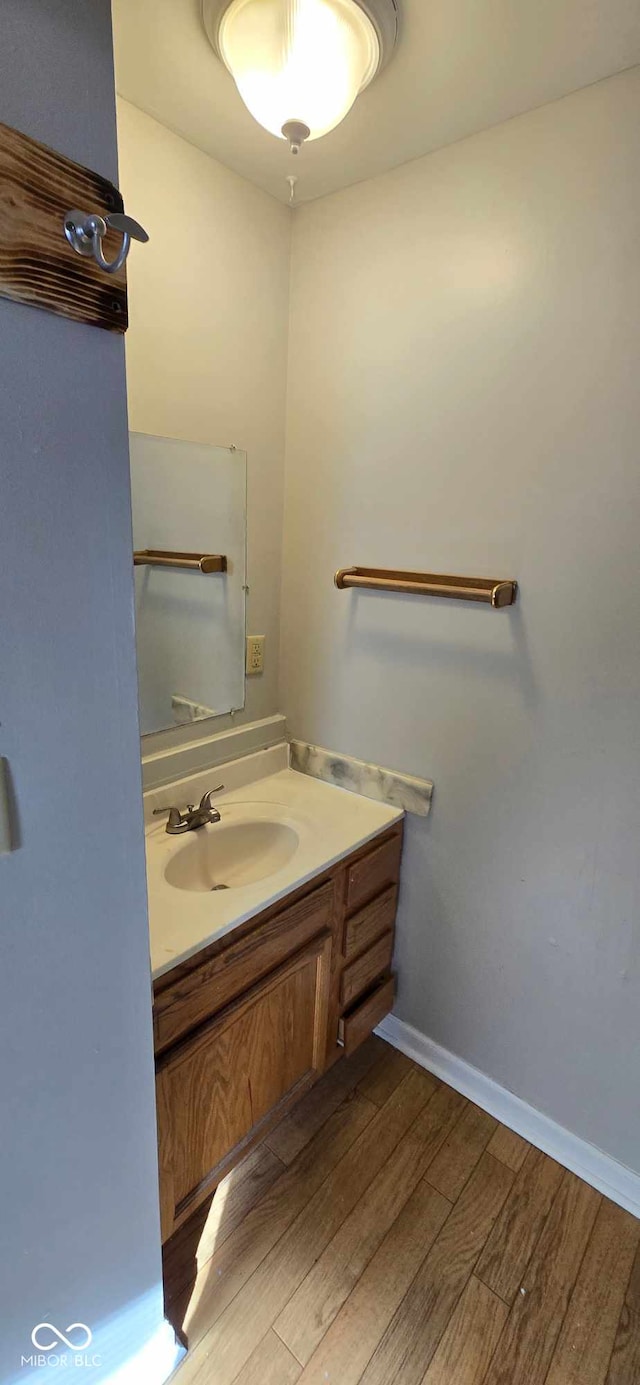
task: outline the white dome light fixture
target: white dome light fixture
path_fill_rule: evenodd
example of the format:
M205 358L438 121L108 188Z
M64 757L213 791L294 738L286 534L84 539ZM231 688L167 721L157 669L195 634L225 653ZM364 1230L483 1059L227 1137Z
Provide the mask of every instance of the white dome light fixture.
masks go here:
M213 48L232 75L244 103L258 123L274 135L288 139L292 153L297 154L304 140L315 140L336 127L348 113L358 95L389 60L396 40L398 24L397 0L202 0L203 23Z

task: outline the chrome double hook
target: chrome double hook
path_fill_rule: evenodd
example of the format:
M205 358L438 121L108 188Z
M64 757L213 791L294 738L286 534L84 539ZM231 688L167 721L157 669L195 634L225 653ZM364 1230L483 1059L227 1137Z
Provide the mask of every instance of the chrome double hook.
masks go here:
M114 274L122 267L126 260L132 239L144 242L150 240L147 232L131 217L123 213L111 213L105 218L98 214L88 214L76 209L68 212L65 217L64 226L65 235L72 248L83 257L93 257L100 268L108 274ZM121 232L123 237L121 248L112 261L106 261L101 244L109 229Z

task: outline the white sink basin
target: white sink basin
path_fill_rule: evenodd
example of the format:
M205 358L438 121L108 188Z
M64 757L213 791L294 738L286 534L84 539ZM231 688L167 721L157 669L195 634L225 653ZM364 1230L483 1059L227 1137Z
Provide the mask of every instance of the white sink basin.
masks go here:
M241 887L257 882L273 874L288 863L298 848L300 838L294 828L281 822L260 820L256 817L237 822L219 822L193 832L173 854L165 866L164 875L167 883L177 889L201 893Z
M170 835L150 810L171 800L177 804L197 802L210 784L218 781L218 770L202 772L171 786L154 790L148 803L146 841L148 894L151 929L151 962L156 979L299 887L403 817L400 811L298 773L284 764L275 772L252 777L252 769L287 757L287 748L273 747L229 764L221 777L234 783L215 799L222 821L183 835Z

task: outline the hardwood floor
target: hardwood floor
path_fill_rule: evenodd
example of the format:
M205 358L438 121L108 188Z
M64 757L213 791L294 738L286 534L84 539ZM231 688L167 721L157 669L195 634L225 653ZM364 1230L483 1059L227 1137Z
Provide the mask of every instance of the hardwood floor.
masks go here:
M349 1058L338 1063L218 1188L213 1197L165 1246L165 1291L168 1316L189 1344L189 1354L176 1374L177 1385L422 1385L640 1385L640 1223L375 1036Z

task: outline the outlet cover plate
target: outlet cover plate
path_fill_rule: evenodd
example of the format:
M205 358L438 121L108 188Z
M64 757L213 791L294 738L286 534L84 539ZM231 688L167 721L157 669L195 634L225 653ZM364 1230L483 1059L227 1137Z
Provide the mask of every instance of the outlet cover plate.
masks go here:
M248 636L246 642L246 663L245 670L247 676L254 676L262 673L264 669L264 652L265 636L260 635L258 636Z

